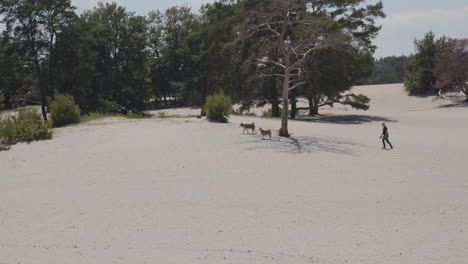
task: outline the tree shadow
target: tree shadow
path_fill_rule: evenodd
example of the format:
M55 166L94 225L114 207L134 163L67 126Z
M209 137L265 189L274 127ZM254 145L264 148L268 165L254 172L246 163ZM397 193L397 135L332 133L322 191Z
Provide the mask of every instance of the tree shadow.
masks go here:
M253 140L239 143L251 145L246 149L251 150L257 150L261 149L266 150L272 150L286 153L299 154L319 152L324 152L337 154L352 155L355 153L354 148L361 145L349 141L345 141L341 139L332 139L313 137L300 136L296 137L291 137L287 138L283 137L275 137L270 140Z
M468 107L468 102L464 99L452 99L451 102L440 106L437 108L459 108Z
M363 115L327 115L329 116L309 117L301 117L295 120L297 121L301 121L319 123L329 123L347 125L355 125L373 122L386 122L393 123L399 121L391 119L384 117L379 116Z

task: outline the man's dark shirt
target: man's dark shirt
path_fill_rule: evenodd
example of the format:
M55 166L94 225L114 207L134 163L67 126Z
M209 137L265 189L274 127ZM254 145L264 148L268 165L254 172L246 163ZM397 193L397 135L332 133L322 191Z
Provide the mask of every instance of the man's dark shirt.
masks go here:
M386 127L384 127L383 130L383 135L384 137L388 137L389 136L388 132L388 128Z

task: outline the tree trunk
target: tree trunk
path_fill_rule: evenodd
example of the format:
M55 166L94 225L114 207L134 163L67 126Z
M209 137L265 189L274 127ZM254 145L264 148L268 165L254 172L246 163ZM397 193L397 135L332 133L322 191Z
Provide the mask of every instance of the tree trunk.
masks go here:
M46 103L47 105L46 91L45 84L44 84L39 81L38 81L40 96L41 106L41 110L44 122L48 120L47 116ZM37 73L36 73L39 80L43 77L42 76L39 60L35 47L34 46L33 50L35 54L34 61Z
M280 109L278 100L276 100L276 101L272 103L272 117L280 117Z
M309 103L309 114L310 116L314 116L318 115L318 100L315 99L315 97L311 96L307 98Z
M167 106L168 105L166 93L166 89L164 87L163 89L163 95L164 105Z
M289 99L288 101L289 92L290 70L289 59L290 58L286 57L286 62L285 60L286 68L284 71L283 87L282 92L282 114L281 127L279 133L280 136L285 137L289 137L290 135L288 131L288 121Z
M276 83L276 77L270 77L267 83L269 91L269 100L272 106L272 117L280 117L280 110L278 96L278 89Z
M290 118L292 119L296 119L296 115L298 110L297 109L297 101L295 96L291 98L291 109Z
M271 76L267 81L267 83L270 94L269 93L270 98L270 102L272 105L272 117L280 117L280 110L278 96L277 77L273 76ZM277 49L273 47L272 54L272 60L276 61L278 57L277 54ZM278 72L278 67L275 65L273 65L271 73L274 74Z

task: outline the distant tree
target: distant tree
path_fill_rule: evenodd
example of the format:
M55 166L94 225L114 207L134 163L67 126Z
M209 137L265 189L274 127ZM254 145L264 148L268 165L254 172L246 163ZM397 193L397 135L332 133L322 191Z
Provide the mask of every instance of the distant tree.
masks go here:
M434 68L431 70L435 77L435 82L433 87L438 90L442 90L446 88L454 88L459 90L467 96L466 100L468 103L468 39L449 39L442 51L436 59Z
M401 56L391 56L378 59L374 61L374 66L372 74L367 78L359 82L359 84L369 85L380 84L402 83L404 79L404 65L408 59L408 57L403 55Z
M442 51L446 42L445 36L438 39L437 40L433 32L427 32L422 40L415 40L416 53L410 57L404 66L405 71L404 84L408 93L415 95L427 93L433 91L433 84L435 80L434 74L432 72L436 59Z
M172 99L180 99L194 88L193 78L197 76L191 75L193 63L190 48L187 42L190 35L195 31L199 24L197 17L191 12L191 8L187 6L176 6L166 10L163 17L162 32L162 39L163 43L161 51L163 55L158 61L157 68L158 71L153 75L157 79L153 81L160 89L164 97L165 102L167 101L166 97L172 97Z

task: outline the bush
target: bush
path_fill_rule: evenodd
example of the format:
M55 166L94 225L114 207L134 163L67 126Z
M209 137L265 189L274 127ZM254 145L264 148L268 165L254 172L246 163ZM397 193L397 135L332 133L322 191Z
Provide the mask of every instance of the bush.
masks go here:
M206 102L203 108L209 120L217 122L227 122L230 114L232 110L232 101L230 97L226 96L222 92L217 94L213 95L207 97Z
M52 138L52 134L51 123L47 121L45 122L43 121L41 116L36 110L32 109L19 109L18 116L7 117L6 119L0 121L0 148L5 148L5 146L14 144L18 142L27 141L27 142L37 140L49 139Z
M16 141L16 132L15 123L12 118L7 118L4 120L0 120L0 148L1 148L8 145L14 144Z
M53 121L53 125L57 127L78 123L80 122L80 108L76 105L72 96L60 94L57 94L54 100L50 103L50 107L51 117Z
M158 114L158 118L164 119L169 118L169 115L165 112L159 112Z
M262 116L262 117L266 117L269 118L273 117L272 110L273 109L268 109L270 110L263 111Z
M16 133L16 142L26 141L30 141L46 139L50 139L52 136L51 123L47 121L44 122L41 115L36 110L32 109L20 109L17 117L11 117L15 123Z

